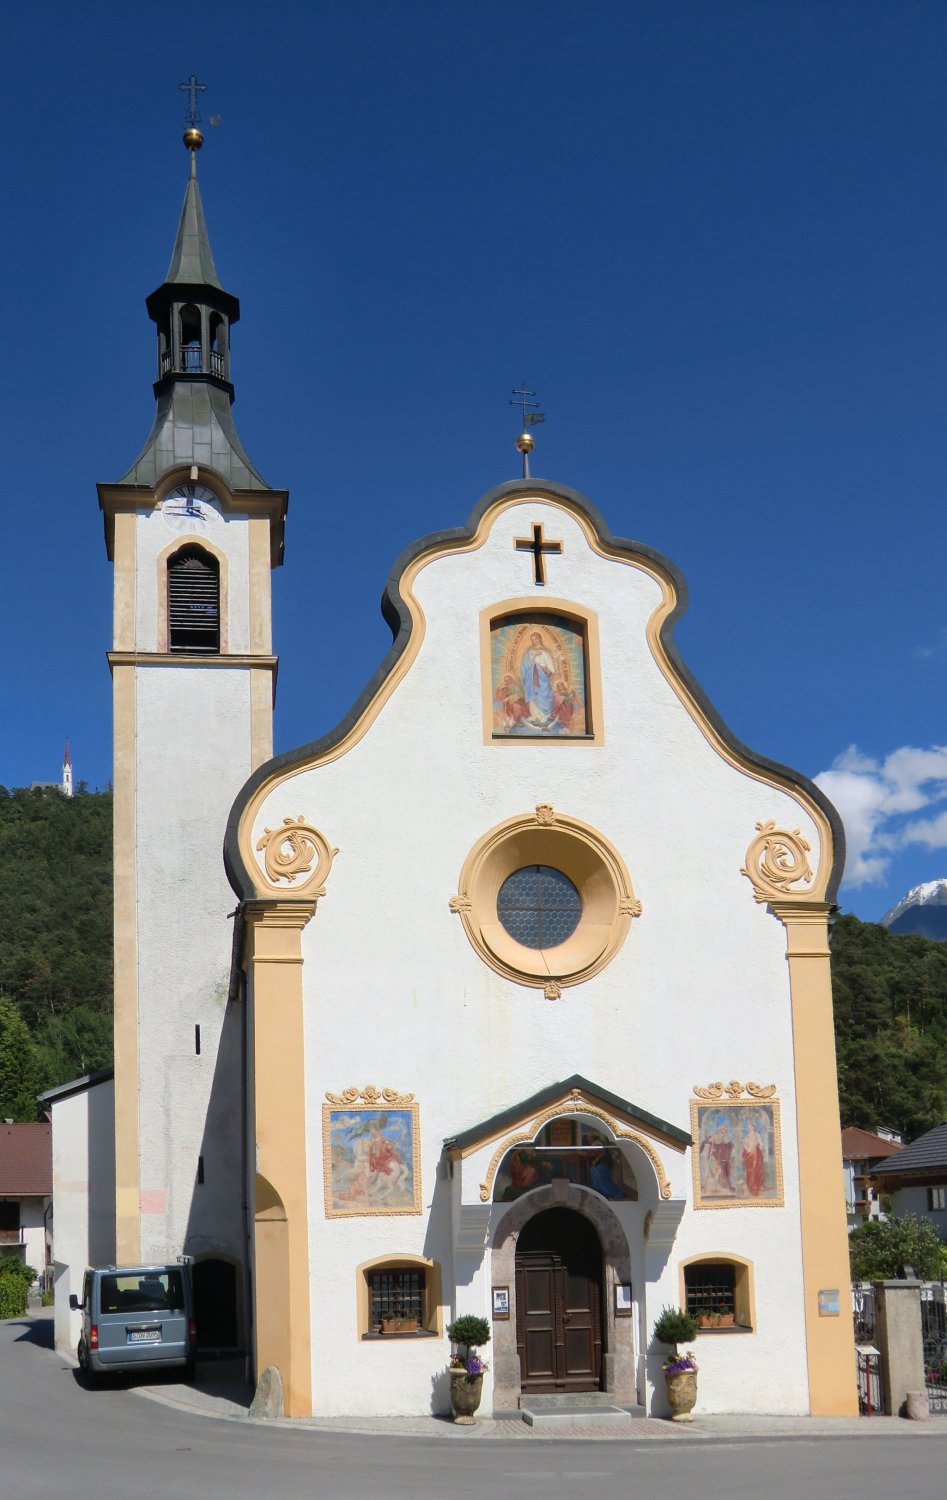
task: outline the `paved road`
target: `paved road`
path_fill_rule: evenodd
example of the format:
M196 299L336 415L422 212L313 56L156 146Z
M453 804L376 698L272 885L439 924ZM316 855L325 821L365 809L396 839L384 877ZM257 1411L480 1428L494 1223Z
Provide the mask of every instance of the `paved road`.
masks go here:
M911 1500L942 1500L947 1492L947 1436L913 1430L888 1438L793 1439L789 1441L667 1442L501 1441L463 1442L299 1432L184 1415L121 1386L90 1392L50 1349L52 1322L44 1318L0 1323L0 1500L267 1500L560 1500L667 1500L667 1496L697 1496L707 1500Z

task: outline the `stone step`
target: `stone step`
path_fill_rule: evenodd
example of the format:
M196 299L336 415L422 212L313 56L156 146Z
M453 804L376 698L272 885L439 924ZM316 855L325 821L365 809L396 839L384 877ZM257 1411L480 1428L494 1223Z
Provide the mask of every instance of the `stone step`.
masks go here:
M520 1399L520 1415L525 1422L533 1427L554 1428L597 1427L628 1428L632 1422L645 1416L644 1408L639 1406L625 1407L616 1405L607 1392L574 1392L566 1393L523 1395Z

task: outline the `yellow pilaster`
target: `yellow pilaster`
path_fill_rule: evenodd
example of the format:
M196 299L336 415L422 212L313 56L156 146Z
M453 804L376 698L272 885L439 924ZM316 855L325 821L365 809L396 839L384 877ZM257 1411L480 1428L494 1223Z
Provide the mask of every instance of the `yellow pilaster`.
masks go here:
M839 1111L827 917L831 909L827 904L770 900L770 909L785 924L791 990L807 1354L811 1415L858 1415L853 1325L849 1307L850 1278L847 1225L844 1202ZM819 1291L839 1291L839 1315L820 1315Z
M253 1025L253 1112L256 1158L254 1229L255 1362L256 1378L269 1364L278 1367L282 1380L286 1416L307 1416L312 1414L308 1205L306 1169L303 985L301 933L315 911L315 901L258 901L248 902L246 960L252 983Z

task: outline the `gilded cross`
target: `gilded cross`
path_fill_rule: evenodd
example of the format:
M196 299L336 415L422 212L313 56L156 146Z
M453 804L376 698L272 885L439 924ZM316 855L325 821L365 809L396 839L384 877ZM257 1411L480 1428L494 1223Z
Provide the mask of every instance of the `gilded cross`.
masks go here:
M535 585L546 585L545 554L562 554L562 541L547 541L544 537L544 523L534 523L532 529L532 537L515 539L515 550L532 552L534 563Z

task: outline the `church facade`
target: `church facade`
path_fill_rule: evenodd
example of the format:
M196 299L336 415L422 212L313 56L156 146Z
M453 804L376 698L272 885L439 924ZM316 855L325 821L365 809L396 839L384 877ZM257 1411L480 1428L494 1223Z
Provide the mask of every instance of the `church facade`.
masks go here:
M255 1371L278 1367L288 1414L425 1413L449 1408L447 1323L460 1313L490 1320L483 1409L514 1413L533 1393L606 1391L616 1405L666 1411L655 1319L668 1304L695 1312L702 1410L852 1414L855 1397L827 930L842 863L839 819L810 781L736 743L682 663L672 639L684 587L673 566L643 545L617 538L581 494L540 479L505 483L475 503L466 525L422 539L397 560L383 599L394 644L343 723L300 749L273 757L270 569L281 562L286 493L266 485L242 448L231 417L230 332L240 307L217 281L191 150L191 174L168 278L147 302L158 333L157 417L143 453L119 483L99 487L115 574L116 1217L118 1261L192 1256L210 1342L247 1348Z

